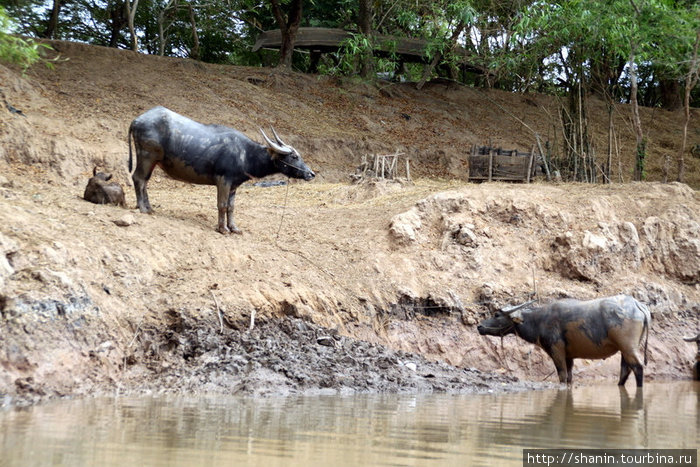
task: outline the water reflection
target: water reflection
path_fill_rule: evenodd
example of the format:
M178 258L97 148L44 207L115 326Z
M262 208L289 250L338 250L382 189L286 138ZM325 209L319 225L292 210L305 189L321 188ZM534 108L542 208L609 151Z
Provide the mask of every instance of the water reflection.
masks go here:
M64 401L23 409L0 411L0 466L55 465L155 465L285 465L521 465L522 448L585 447L612 448L696 448L700 443L700 383L683 382L669 384L651 383L642 390L603 386L497 395L380 395L307 397L259 400L221 397L155 398L128 398Z

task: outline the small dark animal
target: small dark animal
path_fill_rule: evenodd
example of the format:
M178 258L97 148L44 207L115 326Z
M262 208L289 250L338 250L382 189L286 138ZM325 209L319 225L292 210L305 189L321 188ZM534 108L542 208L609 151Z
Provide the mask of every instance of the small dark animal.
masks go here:
M129 130L129 170L132 171L132 157L131 144L132 138L136 152L136 165L132 177L135 189L138 207L144 213L152 213L146 189L146 185L155 167L159 166L172 178L196 184L215 185L217 189L218 231L222 233L241 233L234 222L233 210L236 190L245 181L281 172L289 177L310 180L315 177L314 172L304 163L297 150L283 142L273 129L274 143L260 130L268 146L256 143L238 131L221 125L204 125L162 107L155 107L136 118L131 124Z
M696 360L693 366L693 377L695 381L700 381L700 332L695 336L684 337L683 339L688 342L696 342L698 346L698 350L696 354Z
M86 200L96 204L112 204L123 207L126 206L124 193L120 184L116 182L110 182L113 175L101 172L97 172L97 166L93 170L93 176L88 181L83 197Z
M619 385L624 385L631 371L634 371L637 386L641 387L643 383L643 370L642 361L638 354L638 348L644 332L646 332L645 353L644 364L646 364L646 352L651 315L647 307L630 296L618 295L610 297L587 301L582 301L571 299L559 300L545 306L531 306L532 302L501 310L492 317L481 322L477 327L481 335L502 336L513 333L525 340L542 348L552 359L556 368L560 382L570 384L572 380L573 360L577 358L596 359L606 359L619 351L622 355Z

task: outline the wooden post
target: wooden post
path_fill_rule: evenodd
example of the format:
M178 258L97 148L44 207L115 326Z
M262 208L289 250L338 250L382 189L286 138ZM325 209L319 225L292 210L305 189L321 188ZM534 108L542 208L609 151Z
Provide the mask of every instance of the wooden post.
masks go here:
M489 162L488 177L488 181L491 182L492 181L493 167L493 161L494 151L492 148L489 152Z
M389 170L389 174L391 179L397 178L396 177L396 168L397 160L399 156L398 152L393 156L392 161Z
M527 183L530 183L532 170L534 161L535 153L535 146L533 145L530 156L527 172L527 178L526 176Z
M411 180L410 171L410 165L409 163L410 161L408 157L406 159L406 172L407 180Z

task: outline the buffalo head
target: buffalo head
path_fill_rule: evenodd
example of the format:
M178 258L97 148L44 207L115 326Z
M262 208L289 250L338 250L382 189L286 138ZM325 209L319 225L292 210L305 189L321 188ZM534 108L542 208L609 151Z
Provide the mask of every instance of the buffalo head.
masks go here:
M280 172L289 177L302 179L309 181L315 177L314 172L305 164L297 150L291 146L283 142L272 127L271 130L277 142L273 142L260 127L260 131L268 146L268 149L275 163Z
M510 307L504 308L498 311L490 318L484 320L478 324L477 329L481 335L502 336L515 332L516 325L523 322L523 316L522 309L535 302L534 300L522 304Z
M93 177L94 177L99 180L106 181L104 182L111 180L112 178L112 174L108 173L99 172L97 171L97 167L93 167Z

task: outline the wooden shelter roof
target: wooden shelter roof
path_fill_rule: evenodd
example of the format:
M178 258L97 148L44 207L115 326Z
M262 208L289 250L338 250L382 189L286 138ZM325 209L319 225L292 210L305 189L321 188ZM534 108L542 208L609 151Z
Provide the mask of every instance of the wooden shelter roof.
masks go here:
M297 48L323 52L335 51L342 47L343 42L351 38L354 32L341 29L310 27L300 27L297 33L294 47ZM375 51L389 53L395 53L410 61L426 61L425 53L427 45L427 40L384 35L375 35L376 43ZM254 52L264 48L280 48L282 41L280 29L263 31L252 48Z

